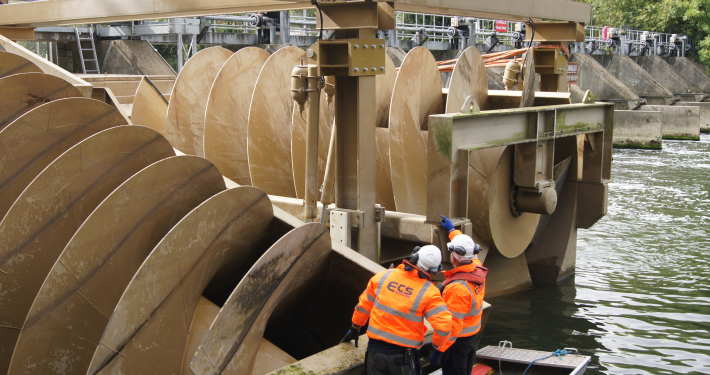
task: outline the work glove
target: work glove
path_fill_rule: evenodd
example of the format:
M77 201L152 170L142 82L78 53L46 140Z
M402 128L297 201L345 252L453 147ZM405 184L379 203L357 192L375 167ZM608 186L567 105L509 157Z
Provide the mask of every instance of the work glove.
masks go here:
M429 358L429 361L431 365L438 366L441 359L443 353L441 351L435 350L434 351Z
M455 230L454 226L450 219L443 215L439 215L443 218L442 219L440 222L441 226L444 228L450 233Z
M358 346L359 335L360 327L353 325L351 327L344 337L341 341L340 343L347 342L354 340L355 347L359 347Z

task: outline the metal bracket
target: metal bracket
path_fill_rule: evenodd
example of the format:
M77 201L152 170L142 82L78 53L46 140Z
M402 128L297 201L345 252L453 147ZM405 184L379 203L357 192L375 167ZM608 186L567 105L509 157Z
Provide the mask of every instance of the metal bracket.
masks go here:
M386 211L385 207L379 206L381 205L376 205L375 210L375 222L382 223L386 222L386 217L385 213Z
M364 228L365 211L342 209L338 208L330 210L330 226L331 238L332 238L348 247L352 247L352 228Z
M477 102L473 96L469 95L465 100L460 110L460 113L466 113L471 114L480 112L480 108Z
M587 90L584 95L583 100L582 98L582 103L587 104L593 104L596 102L595 97L592 91L591 90Z
M317 65L317 75L322 76L373 76L385 73L385 41L380 39L339 39L335 40L320 40L313 46L308 51L309 64Z

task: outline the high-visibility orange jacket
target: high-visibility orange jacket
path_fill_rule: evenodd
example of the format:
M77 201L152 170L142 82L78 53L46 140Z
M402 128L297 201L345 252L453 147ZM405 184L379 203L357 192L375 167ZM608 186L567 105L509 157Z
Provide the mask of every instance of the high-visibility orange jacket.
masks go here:
M444 351L455 342L458 337L468 337L480 332L483 300L485 293L485 283L480 286L474 283L464 280L456 280L446 285L443 291L443 297L453 317L452 322L452 332L446 344L439 350ZM470 264L462 265L449 271L445 272L446 279L459 272L472 272L476 270L476 265L481 266L483 265L477 257ZM462 233L456 229L450 233L450 240Z
M352 319L353 324L360 327L366 325L369 317L368 337L404 347L414 348L422 346L427 329L424 323L424 319L428 320L434 330L433 343L435 350L444 345L447 341L450 334L452 317L438 289L428 280L419 278L417 270L406 271L403 264L396 268L384 271L371 278L365 291L361 294Z

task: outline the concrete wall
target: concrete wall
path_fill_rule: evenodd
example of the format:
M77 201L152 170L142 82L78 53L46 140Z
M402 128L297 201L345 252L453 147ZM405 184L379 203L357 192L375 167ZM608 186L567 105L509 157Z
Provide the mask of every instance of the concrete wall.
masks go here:
M571 94L570 99L572 103L582 103L586 91L581 89L578 85L574 84L573 84L569 86L569 91Z
M645 98L647 104L662 105L669 105L678 100L672 92L664 87L659 83L647 72L637 64L634 60L627 56L621 55L596 55L591 56L602 65L612 75L620 81L639 97Z
M710 93L710 75L707 74L704 66L697 66L699 65L686 57L669 57L664 59L672 68L675 71L687 81L693 83L701 92Z
M710 133L710 102L679 102L674 105L679 106L685 106L698 107L699 109L700 133Z
M643 106L640 110L657 111L661 111L663 116L662 122L663 138L668 139L693 140L699 140L700 136L699 107L673 106Z
M615 110L613 141L613 146L617 148L639 148L662 149L662 114L660 111L622 110Z
M115 40L113 41L103 41L97 44L97 51L99 62L104 68L101 73L115 74L138 75L170 75L175 76L176 74L155 49L147 41L133 40Z
M682 77L660 56L637 56L631 58L635 61L658 82L675 95L686 96L693 93L703 93L700 89L690 82L689 82ZM690 100L694 102L699 100Z
M492 68L486 68L486 70L488 81L488 86L489 90L504 90L506 89L505 85L503 81L503 76L505 68L503 67L494 67Z
M614 102L616 109L624 110L633 109L642 104L642 99L620 81L612 75L598 62L591 56L583 54L573 54L569 61L579 63L578 85L583 91L590 90L594 93L596 100Z

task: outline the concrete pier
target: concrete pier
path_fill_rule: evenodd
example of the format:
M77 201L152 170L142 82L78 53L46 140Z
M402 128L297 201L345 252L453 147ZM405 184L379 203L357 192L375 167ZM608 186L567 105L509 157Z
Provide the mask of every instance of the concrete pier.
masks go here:
M646 104L653 105L670 105L679 100L679 97L656 81L653 76L640 67L634 60L627 56L621 55L592 55L592 57L602 65L611 74L637 95L642 98L646 99Z
M598 62L591 55L579 54L573 54L569 61L579 63L578 85L583 91L591 90L594 94L597 101L615 102L615 109L624 110L634 109L646 102L611 74Z
M680 75L660 56L637 56L632 58L658 82L674 94L680 96L680 101L698 102L703 100L708 96L704 92L697 87L693 82L689 82Z
M698 107L700 114L699 113L700 131L702 133L710 133L710 102L677 102L674 106L685 106Z
M642 106L640 110L647 111L660 111L662 114L662 125L663 139L690 140L700 140L700 125L699 116L700 112L699 107L681 106Z
M635 110L615 110L613 141L614 148L633 148L656 149L661 149L663 132L662 126L663 114L659 111Z
M148 42L137 40L133 41L121 40L115 40L111 41L102 41L97 44L97 55L102 67L101 72L111 74L140 75L169 75L176 76L176 74L155 49ZM80 62L75 61L75 64L80 64ZM76 47L75 43L72 47Z
M686 80L686 81L691 82L703 93L710 93L710 76L706 72L706 68L698 63L695 62L686 57L668 57L664 59L672 68L676 72Z
M488 80L488 84L489 90L505 90L506 88L503 81L504 67L495 67L491 68L486 68L486 71Z

